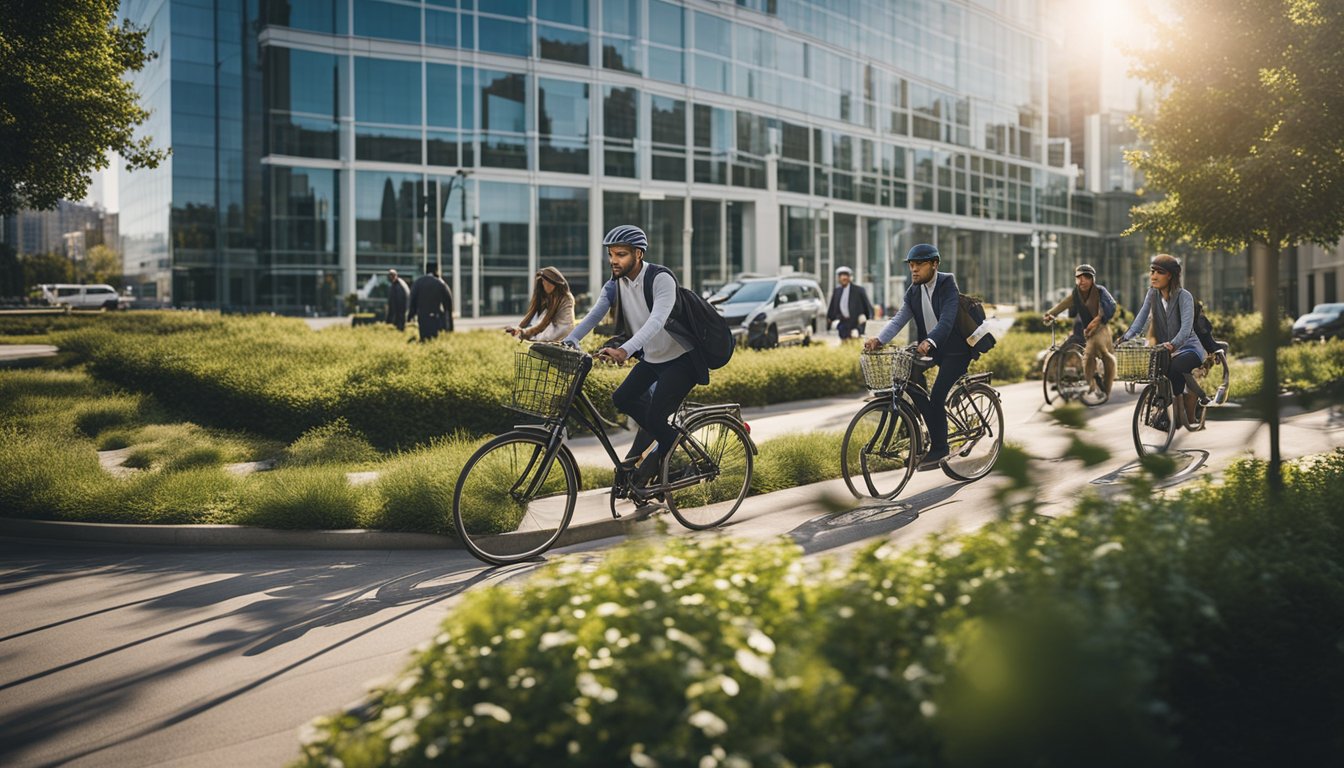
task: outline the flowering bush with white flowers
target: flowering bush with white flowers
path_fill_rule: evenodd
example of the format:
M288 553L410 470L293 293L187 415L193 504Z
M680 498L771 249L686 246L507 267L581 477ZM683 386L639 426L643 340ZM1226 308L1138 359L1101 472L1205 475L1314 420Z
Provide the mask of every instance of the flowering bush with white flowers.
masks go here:
M522 584L506 584L471 594L400 679L356 707L313 723L303 734L303 765L608 766L936 766L1339 765L1344 758L1344 538L1344 451L1289 467L1282 497L1267 496L1263 465L1247 461L1228 472L1221 485L1207 485L1176 498L1155 497L1141 484L1127 501L1086 497L1074 514L1051 520L1020 510L971 535L941 536L906 550L879 543L846 562L808 560L789 542L753 545L722 538L681 537L553 563Z

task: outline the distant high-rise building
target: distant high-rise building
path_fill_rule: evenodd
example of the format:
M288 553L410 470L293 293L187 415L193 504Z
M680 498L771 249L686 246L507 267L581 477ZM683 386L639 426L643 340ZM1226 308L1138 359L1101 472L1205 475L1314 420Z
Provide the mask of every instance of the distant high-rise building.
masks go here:
M54 209L45 211L21 210L12 215L0 217L0 241L11 245L18 254L56 253L67 254L66 234L78 231L83 239L85 231L97 231L97 237L101 243L105 213L102 209L92 206L61 200Z

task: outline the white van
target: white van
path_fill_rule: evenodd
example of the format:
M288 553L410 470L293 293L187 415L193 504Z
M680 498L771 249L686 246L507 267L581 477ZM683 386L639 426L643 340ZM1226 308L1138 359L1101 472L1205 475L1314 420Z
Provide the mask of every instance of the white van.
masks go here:
M130 299L120 296L112 286L104 284L83 285L79 284L44 284L40 286L43 298L49 305L93 309L112 309L127 308Z

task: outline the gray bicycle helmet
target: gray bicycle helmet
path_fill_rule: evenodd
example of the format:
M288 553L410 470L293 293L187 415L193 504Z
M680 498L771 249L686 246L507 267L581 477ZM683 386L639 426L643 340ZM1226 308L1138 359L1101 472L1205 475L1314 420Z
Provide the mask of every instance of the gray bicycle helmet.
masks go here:
M602 245L605 247L615 245L628 245L648 253L648 240L644 231L635 225L619 225L610 230L603 239Z
M940 254L936 246L929 244L917 244L909 250L904 259L905 262L940 260Z

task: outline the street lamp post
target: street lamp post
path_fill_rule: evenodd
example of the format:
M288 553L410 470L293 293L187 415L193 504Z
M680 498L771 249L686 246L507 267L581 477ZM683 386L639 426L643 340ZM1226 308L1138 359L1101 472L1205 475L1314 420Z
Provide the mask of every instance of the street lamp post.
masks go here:
M443 185L440 179L436 179L434 216L436 220L436 262L442 262L442 213L450 201L454 187L458 186L462 188L461 201L461 218L463 227L466 228L466 200L465 181L470 171L459 168L450 180L446 193L442 192ZM427 246L424 251L422 267L422 273L426 273L428 265ZM457 256L455 248L454 253L454 279L457 280Z
M1049 279L1053 279L1054 267L1054 253L1058 246L1057 237L1054 233L1048 234L1043 241L1041 232L1032 232L1030 242L1033 252L1033 281L1034 309L1039 311L1043 309L1041 302L1040 274L1039 253L1043 246L1047 252L1047 270Z
M1039 250L1041 242L1040 233L1032 232L1030 242L1033 252L1033 311L1041 311L1040 288Z

